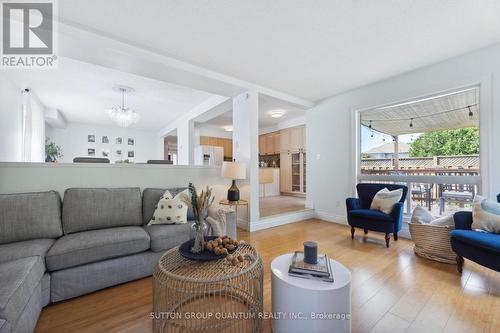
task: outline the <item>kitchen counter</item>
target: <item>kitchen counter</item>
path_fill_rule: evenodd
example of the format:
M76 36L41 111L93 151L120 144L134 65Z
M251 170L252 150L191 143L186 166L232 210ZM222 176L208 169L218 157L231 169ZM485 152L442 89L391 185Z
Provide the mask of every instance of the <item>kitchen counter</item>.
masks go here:
M259 191L259 197L272 196L276 196L280 195L280 169L272 167L260 167L259 170L259 182L260 186Z

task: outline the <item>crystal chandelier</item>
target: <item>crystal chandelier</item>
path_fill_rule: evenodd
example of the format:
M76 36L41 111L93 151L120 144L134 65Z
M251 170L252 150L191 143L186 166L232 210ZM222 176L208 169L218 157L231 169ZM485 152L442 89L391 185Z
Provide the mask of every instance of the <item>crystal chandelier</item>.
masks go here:
M106 111L111 120L121 127L127 127L137 122L140 118L139 114L130 108L129 107L125 107L124 100L125 93L133 92L133 89L128 87L118 86L113 88L115 89L113 90L121 92L122 98L121 106L115 106L110 109Z

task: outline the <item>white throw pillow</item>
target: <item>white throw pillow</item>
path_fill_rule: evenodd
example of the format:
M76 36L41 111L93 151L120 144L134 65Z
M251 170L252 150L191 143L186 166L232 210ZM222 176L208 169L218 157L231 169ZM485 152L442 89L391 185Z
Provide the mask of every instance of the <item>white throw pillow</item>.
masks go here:
M444 226L454 226L454 221L453 214L450 215L446 216L445 216L435 219L430 222L431 225Z
M372 201L370 208L374 210L379 210L387 214L391 213L395 204L401 199L403 193L403 189L397 189L390 192L386 187L376 193Z
M425 207L417 206L413 211L411 219L411 223L418 224L429 224L434 218L428 211Z
M160 199L154 213L152 218L148 224L148 225L169 224L183 224L187 223L187 215L188 207L181 199L182 192L188 196L189 192L187 189L173 197L169 191L167 190Z
M500 203L490 200L480 196L475 196L473 203L473 207L472 211L473 217L472 229L475 229L488 232L495 233L500 233Z

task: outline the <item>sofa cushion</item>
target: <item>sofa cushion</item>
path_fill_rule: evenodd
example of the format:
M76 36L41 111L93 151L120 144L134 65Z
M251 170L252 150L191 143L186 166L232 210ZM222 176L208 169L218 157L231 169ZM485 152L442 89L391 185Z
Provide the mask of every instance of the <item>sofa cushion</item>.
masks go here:
M62 236L61 215L60 211L61 207L59 194L53 190L48 192L9 194L4 194L0 195L0 244L40 238L56 238Z
M57 240L46 255L46 263L49 271L54 271L66 268L90 263L112 258L138 253L149 249L150 245L150 239L147 233L140 227L119 227L104 229L87 231L66 235Z
M34 256L41 256L44 263L46 253L55 241L54 239L38 239L34 240L31 240L12 243L0 245L0 263L19 259Z
M151 240L151 250L155 252L165 251L176 246L188 241L190 237L192 221L188 221L188 224L170 225L157 225L143 226L150 236Z
M347 213L351 216L373 220L390 222L394 222L394 218L391 215L383 213L383 212L375 210L364 209L361 209L357 210L352 210Z
M11 331L10 325L8 324L6 320L2 319L0 319L0 333L10 333Z
M495 252L500 253L500 235L498 234L484 232L480 232L471 230L453 230L451 233L451 237L469 245L491 251Z
M148 188L144 189L142 201L143 221L144 226L149 223L153 216L157 205L164 193L168 190L173 197L185 190L186 188L179 187L175 188ZM187 212L187 220L194 220L194 215L193 210L189 208Z
M141 225L142 221L141 192L139 188L70 188L65 191L63 202L63 210L62 215L63 229L65 234L73 233L83 231L115 227Z
M45 269L43 262L43 258L39 256L24 258L0 264L0 317L8 321L11 327L14 327L28 302L33 292L38 285L44 273Z

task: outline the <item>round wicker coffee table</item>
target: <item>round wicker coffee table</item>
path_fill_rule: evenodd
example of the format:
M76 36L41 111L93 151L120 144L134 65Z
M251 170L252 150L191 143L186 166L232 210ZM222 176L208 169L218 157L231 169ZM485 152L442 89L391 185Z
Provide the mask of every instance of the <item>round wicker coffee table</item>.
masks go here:
M225 259L210 261L195 261L187 259L180 255L177 247L168 251L160 258L153 275L153 333L164 332L262 332L263 290L263 264L261 258L253 246L247 243L241 243L233 254L240 254L244 257L244 261L235 266Z

